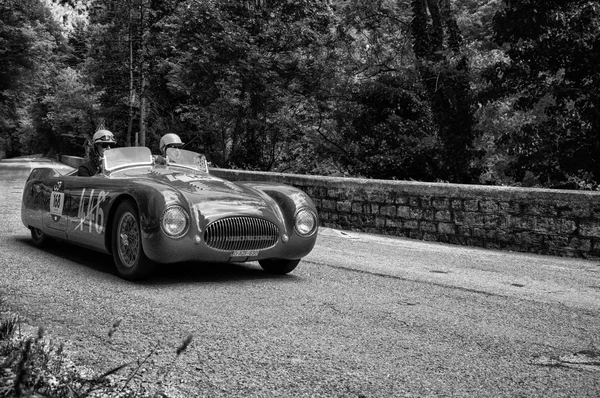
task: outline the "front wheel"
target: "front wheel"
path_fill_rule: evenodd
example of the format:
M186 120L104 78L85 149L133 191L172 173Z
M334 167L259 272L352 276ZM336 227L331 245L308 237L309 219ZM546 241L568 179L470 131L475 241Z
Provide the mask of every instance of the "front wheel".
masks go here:
M138 213L136 206L131 201L127 201L120 204L116 211L112 229L112 252L115 265L118 272L121 277L128 280L138 280L147 277L152 270L154 265L145 254L143 250L141 238L141 232Z
M293 260L277 259L267 259L263 260L258 260L260 265L264 271L275 274L285 274L289 273L295 269L299 263L300 259Z
M31 235L32 240L35 246L40 247L44 246L47 242L48 241L48 237L41 229L33 227L30 227Z

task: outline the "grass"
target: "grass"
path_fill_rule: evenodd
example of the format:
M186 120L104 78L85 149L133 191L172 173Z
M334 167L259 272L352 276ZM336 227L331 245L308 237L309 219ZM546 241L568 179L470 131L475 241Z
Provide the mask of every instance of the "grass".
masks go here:
M88 375L69 360L62 345L45 340L43 328L39 328L36 336L24 336L21 332L21 321L18 316L9 312L1 296L0 298L0 398L17 397L82 398L107 397L132 398L169 398L163 391L152 391L139 379L140 373L151 357L155 355L160 347L160 342L151 348L146 355L134 361L126 363L92 377ZM163 373L167 376L178 357L184 353L192 342L191 334L174 351L174 358ZM112 337L122 322L117 320L108 331L108 336ZM118 381L114 378L117 374L121 376Z

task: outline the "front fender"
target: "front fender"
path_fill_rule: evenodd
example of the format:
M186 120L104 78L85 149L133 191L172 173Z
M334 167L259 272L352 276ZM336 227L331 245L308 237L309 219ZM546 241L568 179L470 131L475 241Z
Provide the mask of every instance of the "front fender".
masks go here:
M300 246L308 249L307 253L311 251L316 241L317 232L307 237L298 235L295 231L295 216L298 211L303 208L308 208L312 210L317 217L318 224L318 213L315 205L312 199L303 191L297 188L283 184L263 182L238 182L239 185L243 185L256 190L262 192L270 197L275 201L284 217L283 217L286 224L286 228L290 235L290 247Z
M114 215L119 205L123 202L129 200L134 202L138 211L142 241L142 245L144 252L152 258L151 254L155 252L157 248L153 246L156 236L162 234L160 224L160 220L164 210L168 205L176 203L184 207L186 211L190 212L189 204L183 194L176 190L159 184L150 184L142 187L138 186L134 189L124 191L114 198L113 203L110 207L105 244L110 253L112 250L112 237L113 226L116 221Z

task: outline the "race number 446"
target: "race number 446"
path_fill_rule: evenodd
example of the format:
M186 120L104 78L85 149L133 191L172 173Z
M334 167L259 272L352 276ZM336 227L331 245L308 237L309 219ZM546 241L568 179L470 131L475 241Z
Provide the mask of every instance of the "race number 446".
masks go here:
M76 228L77 229L84 230L84 225L86 222L91 233L93 227L96 233L103 233L104 217L104 212L100 205L107 198L108 192L102 191L95 195L95 190L92 189L86 201L85 189L84 188L81 194L80 203L78 211L78 217L80 221Z

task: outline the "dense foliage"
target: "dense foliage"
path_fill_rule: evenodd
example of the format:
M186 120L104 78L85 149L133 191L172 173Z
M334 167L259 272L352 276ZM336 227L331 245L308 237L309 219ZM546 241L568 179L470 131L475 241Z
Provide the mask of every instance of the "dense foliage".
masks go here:
M101 122L115 133L121 145L145 145L156 151L159 137L172 131L180 135L190 149L204 152L219 166L291 172L383 178L596 189L600 180L599 143L599 108L600 6L598 1L406 0L90 0L4 0L0 6L0 157L32 153L84 155L82 145ZM57 24L49 11L86 9L90 17L85 22Z
M595 188L600 181L600 163L598 158L600 151L600 41L600 4L596 1L541 1L528 0L513 3L495 17L496 40L500 44L509 43L508 55L510 62L497 64L488 73L493 83L489 94L493 97L511 97L514 110L531 114L521 124L499 136L498 144L506 148L509 154L514 157L507 171L516 181L522 181L526 175L535 183L550 187Z

